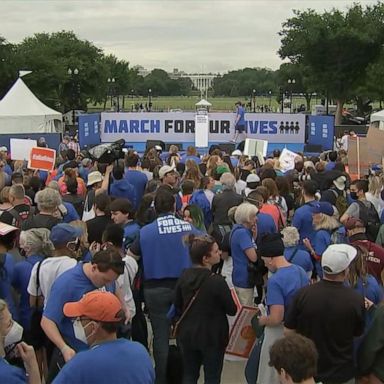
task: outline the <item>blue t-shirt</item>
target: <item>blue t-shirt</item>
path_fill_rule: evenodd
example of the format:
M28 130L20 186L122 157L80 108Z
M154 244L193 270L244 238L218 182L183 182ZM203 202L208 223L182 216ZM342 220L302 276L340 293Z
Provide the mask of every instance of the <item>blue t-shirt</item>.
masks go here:
M308 252L295 246L291 246L293 247L289 247L285 248L284 255L287 261L288 261L293 264L297 265L301 267L307 272L311 272L313 269L313 265L312 261L311 256ZM294 256L293 254L297 248L296 254L295 252Z
M188 249L184 241L185 236L192 234L198 235L202 233L187 222L177 218L171 214L166 215L161 215L153 222L141 228L138 239L134 243L131 248L135 254L139 254L142 256L144 272L144 280L177 279L185 268L191 267L191 262ZM137 242L139 242L139 250L137 247Z
M75 208L72 203L67 202L63 201L63 204L67 210L66 216L65 214L63 217L63 222L65 223L69 223L73 221L80 220L80 218Z
M140 231L140 225L134 221L130 222L124 226L124 231L123 246L126 251L129 247L134 241L138 235Z
M234 286L241 288L250 288L248 281L248 264L249 260L244 251L251 248L256 248L255 242L252 237L252 232L247 228L239 224L235 224L231 232L230 237L231 254L233 262L232 279Z
M288 307L297 291L301 288L309 284L309 279L303 269L296 265L291 265L286 267L280 268L268 278L267 286L266 301L267 306L278 305L284 305L284 318L286 314Z
M137 206L139 206L141 202L142 197L144 193L148 179L146 175L140 171L127 169L125 172L125 177L129 182L129 183L133 185L135 189L136 203Z
M383 297L383 287L381 287L377 281L372 275L368 275L366 285L363 287L362 279L358 277L357 284L354 288L357 292L361 293L362 296L366 297L376 305L377 305L382 301Z
M335 164L337 163L330 161L332 162L328 162L325 166L325 171L330 171L334 169L335 168Z
M117 384L153 384L155 379L154 371L151 360L146 350L140 343L129 341L125 339L118 339L113 341L109 341L92 347L90 350L81 352L77 354L67 363L66 363L53 382L55 384L67 383L80 384L108 384L112 383Z
M237 115L240 117L237 123L237 126L244 126L245 124L245 111L243 107L242 106L238 106L237 109Z
M260 212L258 212L257 217L257 236L256 243L259 244L261 240L264 235L273 233L277 233L277 229L274 221L271 215Z
M62 336L68 345L76 351L87 349L88 347L85 343L75 338L72 319L66 317L63 313L63 307L66 302L75 302L79 300L87 293L98 289L85 274L83 270L83 263L79 263L79 264L63 273L57 278L52 286L49 298L43 313L44 316L54 322L57 326Z
M198 156L188 155L190 156L184 155L183 155L180 160L180 163L185 164L187 160L193 160L198 166L201 162L201 160Z
M6 301L13 319L18 321L19 319L18 313L12 293L11 284L13 279L15 264L13 256L9 253L5 254L4 270L0 278L0 298Z
M297 228L300 235L300 241L302 245L302 239L308 238L312 243L315 232L313 226L312 217L313 209L312 202L308 202L296 210L293 216L292 222L292 226Z
M134 186L125 178L124 178L120 180L114 180L110 187L110 196L116 198L125 198L129 200L132 204L135 210L137 210L138 206L136 196L136 190Z
M316 255L321 256L331 243L331 235L329 231L322 229L321 229L316 232L315 233L314 239L312 245L316 254ZM316 261L315 264L316 271L318 276L322 278L323 274L323 273L321 265L321 261Z
M11 365L4 359L0 357L0 383L9 384L24 384L28 383L27 378L25 373L22 369L15 366Z
M12 283L13 286L20 294L19 313L19 322L27 332L30 328L30 324L31 320L32 310L29 303L29 294L27 290L33 266L38 262L42 261L44 258L39 255L31 255L25 260L19 262L15 265Z

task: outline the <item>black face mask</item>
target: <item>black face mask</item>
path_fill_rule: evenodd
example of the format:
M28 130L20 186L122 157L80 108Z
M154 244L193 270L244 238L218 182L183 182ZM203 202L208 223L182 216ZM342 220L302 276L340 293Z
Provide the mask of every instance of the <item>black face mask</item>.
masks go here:
M351 191L350 194L350 196L352 200L356 200L358 199L357 194L357 192L353 191Z

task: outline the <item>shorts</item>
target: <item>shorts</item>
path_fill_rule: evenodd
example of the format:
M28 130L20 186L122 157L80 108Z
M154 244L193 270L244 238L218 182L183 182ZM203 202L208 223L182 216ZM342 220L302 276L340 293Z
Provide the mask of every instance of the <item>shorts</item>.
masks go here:
M246 126L244 125L236 125L235 128L235 132L237 132L242 133L246 131Z

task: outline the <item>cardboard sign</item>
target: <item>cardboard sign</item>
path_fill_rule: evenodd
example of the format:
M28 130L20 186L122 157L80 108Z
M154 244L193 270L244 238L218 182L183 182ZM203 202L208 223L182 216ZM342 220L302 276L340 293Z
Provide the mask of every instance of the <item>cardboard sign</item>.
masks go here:
M237 314L234 322L232 326L230 331L229 342L226 350L226 354L246 358L248 358L250 353L252 350L256 340L256 335L252 327L251 322L252 318L258 313L258 308L254 307L242 306L240 310Z
M247 138L245 141L244 154L248 156L252 156L261 155L262 157L266 157L267 153L268 141L264 140L252 139Z
M18 229L18 228L7 224L5 223L0 222L0 235L3 236L4 236L9 233L13 231L19 230Z
M284 148L281 153L280 158L279 156L280 168L283 172L294 169L295 165L295 158L300 155L285 148Z
M52 171L54 168L56 156L56 151L52 149L35 147L31 150L28 164L28 168L48 171Z
M37 142L36 140L26 139L19 139L11 138L10 141L10 150L11 160L28 160L30 155L30 152L32 148L37 147Z

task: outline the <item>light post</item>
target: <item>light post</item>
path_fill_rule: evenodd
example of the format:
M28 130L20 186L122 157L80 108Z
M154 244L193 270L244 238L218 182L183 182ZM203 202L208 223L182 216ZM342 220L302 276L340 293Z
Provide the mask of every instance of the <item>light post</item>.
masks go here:
M254 88L252 91L252 95L253 109L254 114L256 111L256 91Z
M114 103L113 100L115 88L115 81L116 81L114 77L110 78L108 78L107 81L109 85L109 90L111 101L111 108L115 109Z
M71 77L71 81L72 111L72 125L76 125L76 118L75 109L76 109L79 96L80 92L80 85L78 82L78 77L79 72L78 68L68 68L67 74Z
M148 111L151 111L152 105L152 91L150 87L148 90Z
M270 90L268 91L269 99L269 111L271 111L271 99L272 91Z
M292 113L292 109L293 93L293 88L296 82L296 80L294 79L288 79L288 82L290 90L290 113Z

